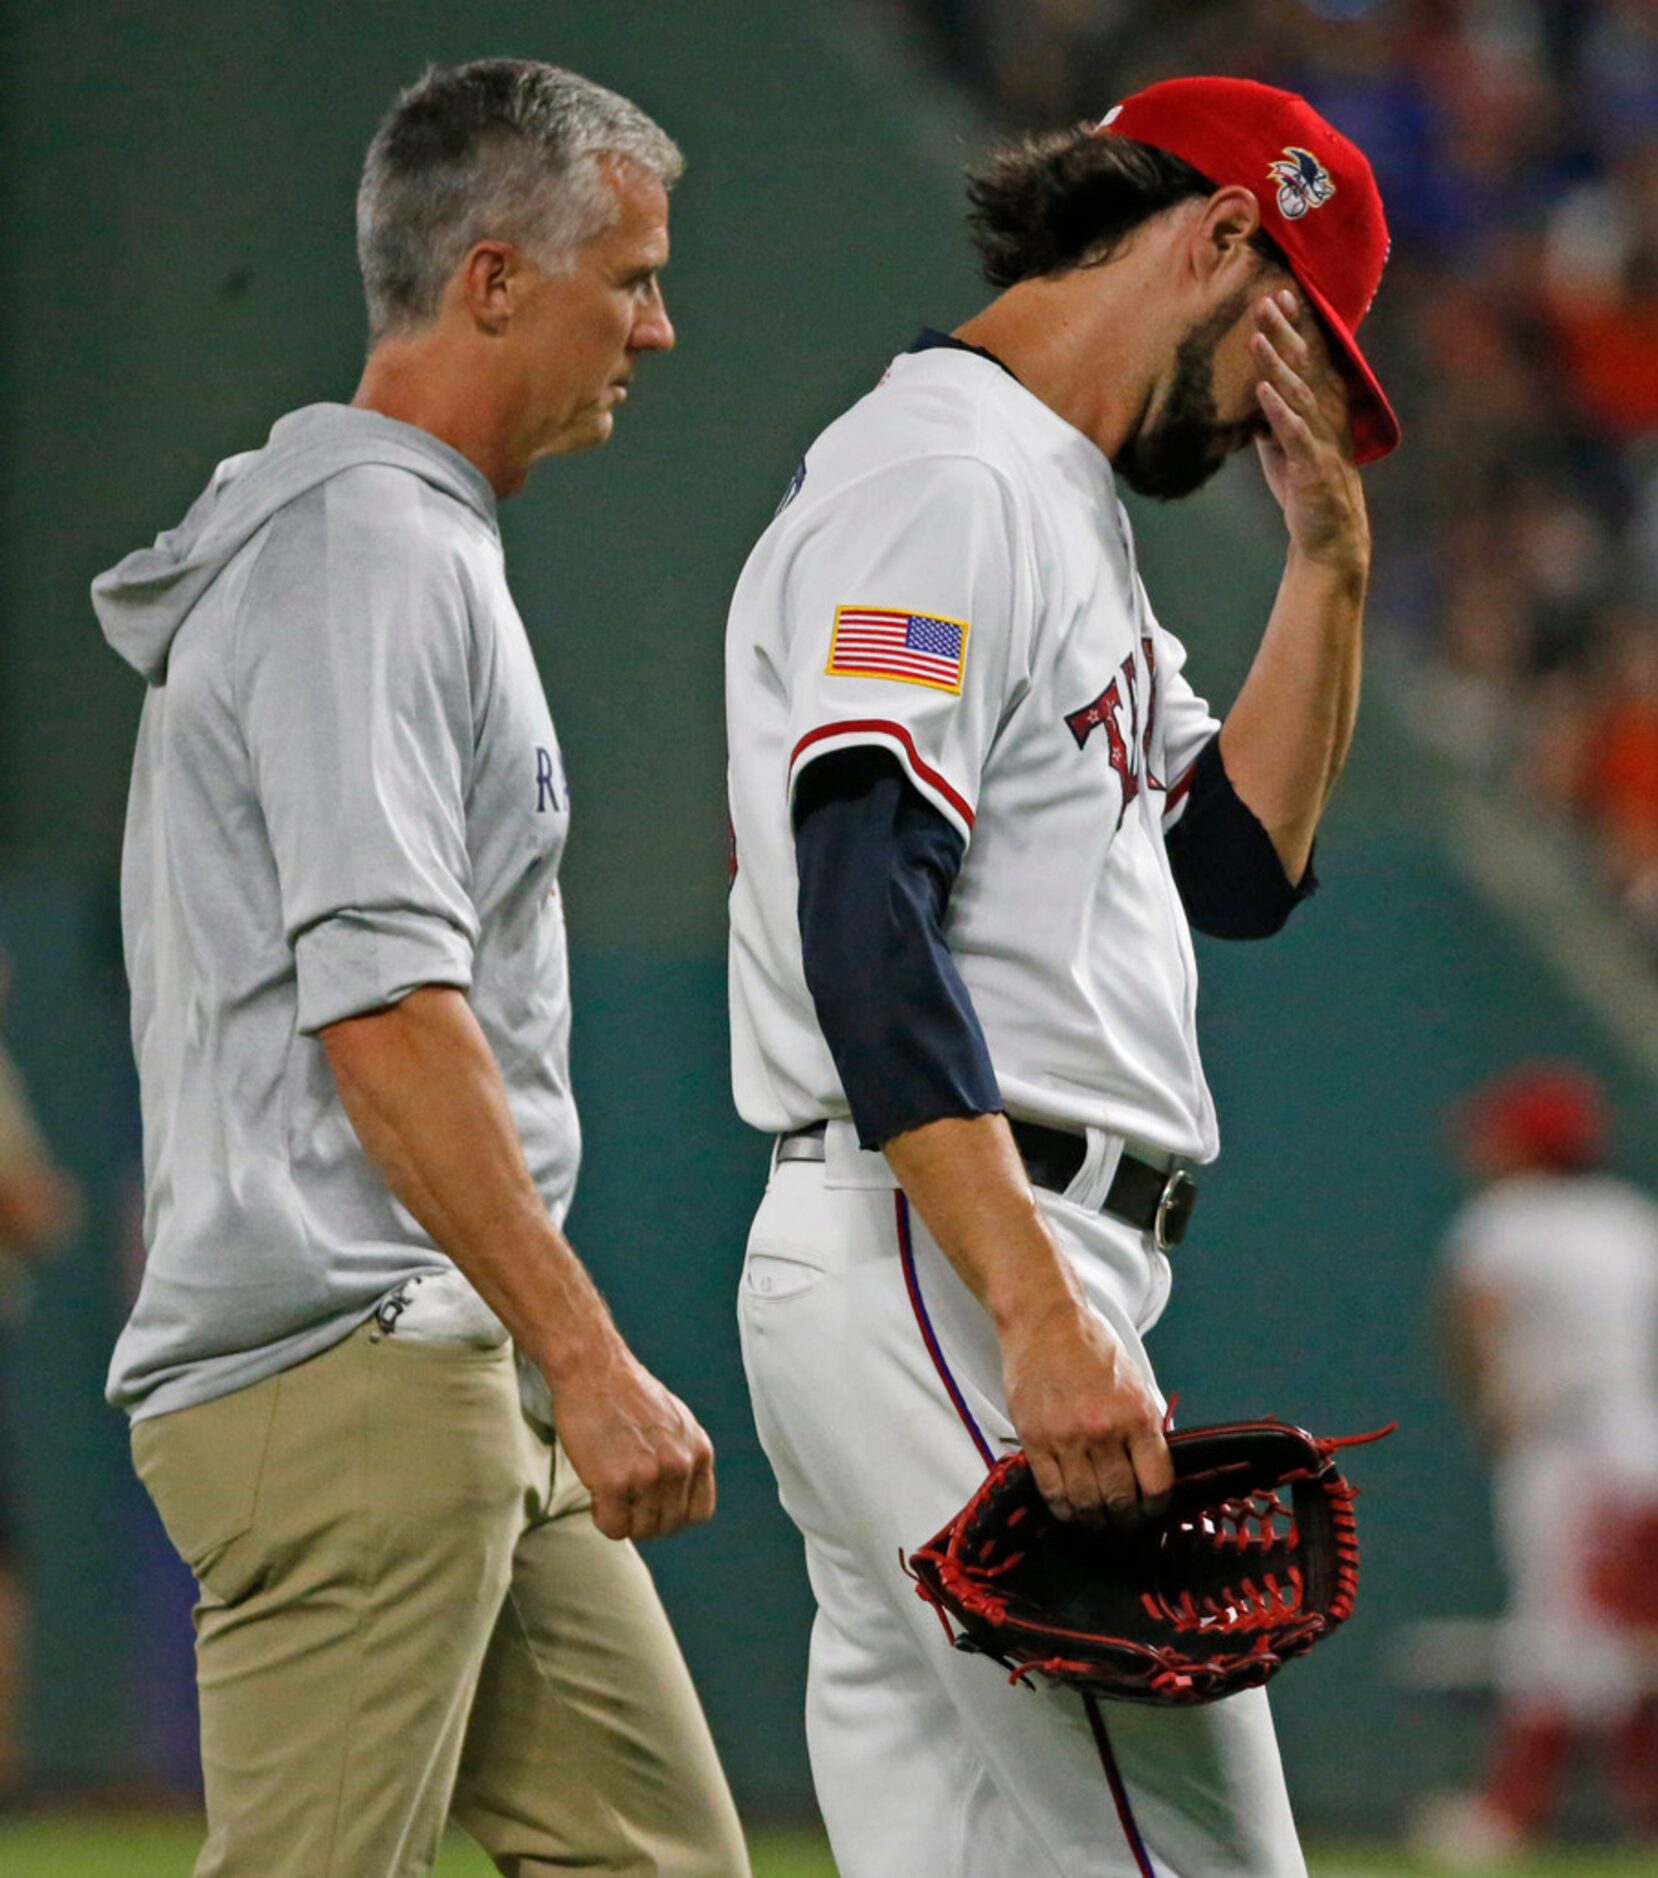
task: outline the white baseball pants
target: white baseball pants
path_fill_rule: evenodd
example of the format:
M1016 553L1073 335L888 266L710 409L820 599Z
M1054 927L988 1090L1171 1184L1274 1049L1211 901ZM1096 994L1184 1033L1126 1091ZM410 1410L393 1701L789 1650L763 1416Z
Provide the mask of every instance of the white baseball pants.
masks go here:
M1015 1689L992 1661L955 1652L900 1566L900 1555L927 1539L969 1498L991 1460L1018 1443L1002 1402L998 1354L990 1322L900 1194L882 1156L859 1152L845 1124L830 1124L827 1162L776 1165L749 1240L738 1308L744 1355L758 1427L786 1510L802 1533L817 1606L808 1673L807 1728L815 1785L842 1878L1305 1878L1264 1690L1184 1711L1102 1703L1106 1739L1097 1741L1080 1697L1044 1686ZM1099 1137L1066 1198L1041 1196L1096 1308L1150 1374L1140 1337L1167 1301L1168 1262L1142 1235L1090 1209L1116 1166L1110 1142Z
M1493 1476L1497 1536L1511 1596L1499 1633L1498 1688L1511 1710L1555 1710L1581 1725L1601 1726L1631 1712L1653 1685L1653 1666L1639 1634L1615 1622L1596 1607L1588 1589L1589 1556L1615 1474L1604 1453L1586 1434L1516 1442L1503 1456Z

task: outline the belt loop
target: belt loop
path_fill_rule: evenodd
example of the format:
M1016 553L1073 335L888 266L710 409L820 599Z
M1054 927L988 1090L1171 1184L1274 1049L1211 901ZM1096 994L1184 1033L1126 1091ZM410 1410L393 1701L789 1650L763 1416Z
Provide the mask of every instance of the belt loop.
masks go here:
M1083 1130L1086 1147L1082 1164L1063 1196L1068 1201L1091 1211L1100 1210L1109 1191L1124 1150L1123 1138L1093 1126Z
M860 1146L856 1129L850 1121L837 1119L827 1122L824 1138L825 1185L829 1190L844 1189L886 1191L896 1190L900 1184L881 1150L865 1150Z

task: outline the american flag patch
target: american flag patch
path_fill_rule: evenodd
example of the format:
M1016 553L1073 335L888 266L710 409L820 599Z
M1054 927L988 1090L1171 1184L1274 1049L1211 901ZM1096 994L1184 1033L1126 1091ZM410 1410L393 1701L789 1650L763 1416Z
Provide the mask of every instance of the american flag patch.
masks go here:
M842 606L836 610L827 674L832 675L885 677L961 693L968 623L932 615L892 609Z

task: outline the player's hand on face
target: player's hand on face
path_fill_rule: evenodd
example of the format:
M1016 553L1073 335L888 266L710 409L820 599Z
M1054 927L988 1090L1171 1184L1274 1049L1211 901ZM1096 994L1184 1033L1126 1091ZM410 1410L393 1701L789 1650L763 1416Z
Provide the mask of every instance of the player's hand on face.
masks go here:
M1260 375L1255 394L1270 431L1257 445L1268 484L1283 510L1293 545L1310 558L1365 571L1369 561L1369 527L1360 477L1354 461L1347 387L1313 314L1298 294L1284 288L1256 302L1250 352Z
M1106 1325L1080 1300L1067 1300L1002 1337L1004 1383L1009 1412L1043 1496L1058 1518L1127 1528L1166 1512L1173 1478L1161 1407L1146 1380Z
M716 1498L713 1444L687 1407L639 1363L617 1337L585 1365L551 1383L556 1431L570 1463L591 1494L593 1522L607 1538L642 1540L663 1536L712 1518Z

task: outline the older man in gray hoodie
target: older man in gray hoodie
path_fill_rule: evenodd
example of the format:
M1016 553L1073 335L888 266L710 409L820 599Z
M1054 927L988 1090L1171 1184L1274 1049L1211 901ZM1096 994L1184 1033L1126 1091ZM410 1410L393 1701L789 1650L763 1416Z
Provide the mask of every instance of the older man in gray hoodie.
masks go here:
M111 1368L110 1397L132 1414L136 1466L199 1584L198 1655L209 1835L196 1872L252 1878L399 1878L429 1870L449 1810L512 1872L582 1869L724 1878L748 1869L735 1816L691 1684L632 1540L670 1532L713 1512L712 1448L694 1418L630 1353L560 1228L575 1182L580 1140L568 1075L569 996L557 879L569 805L554 726L504 574L495 508L539 459L603 442L640 356L674 343L659 285L678 150L638 107L570 73L494 59L431 72L400 99L371 144L359 200L359 241L373 345L353 406L314 405L280 420L263 449L224 462L181 525L98 580L93 593L106 636L148 680L123 857L124 918L145 1126L147 1271Z

